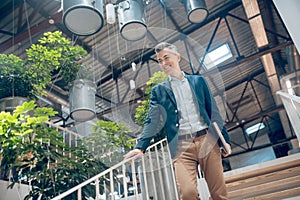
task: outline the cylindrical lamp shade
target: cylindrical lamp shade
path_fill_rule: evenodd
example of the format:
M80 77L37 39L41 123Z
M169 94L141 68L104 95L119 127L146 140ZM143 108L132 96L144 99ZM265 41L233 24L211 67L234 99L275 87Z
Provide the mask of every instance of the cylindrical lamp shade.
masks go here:
M145 10L145 5L143 0L125 0L127 1L120 2L118 5L118 14L120 33L123 38L130 41L133 41L141 39L146 35L147 31L147 26L145 22L146 17Z
M95 109L95 102L96 84L89 80L79 79L72 82L70 90L70 94L69 98L70 104L70 117L76 121L82 122L90 120L94 118L96 114Z
M104 23L103 10L103 0L64 0L62 1L63 7L63 23L66 27L70 31L75 34L84 36L91 35L97 32L102 28Z
M206 5L205 0L185 0L185 6L188 19L191 23L200 23L204 21L207 17L208 15L208 11Z

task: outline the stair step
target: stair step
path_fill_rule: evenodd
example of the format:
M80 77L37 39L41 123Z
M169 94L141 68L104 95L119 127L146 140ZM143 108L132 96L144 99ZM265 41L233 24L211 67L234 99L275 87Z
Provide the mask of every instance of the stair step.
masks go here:
M299 176L300 174L300 166L296 167L295 167L278 171L249 178L233 182L229 183L226 184L229 192L232 191L236 190L253 186L255 186L266 183L272 182L290 177Z
M270 194L266 194L254 197L243 199L246 200L280 200L284 199L286 200L290 200L295 199L293 200L300 199L300 187L296 187L298 188L292 188L276 192ZM289 197L295 197L293 198L289 199L291 198Z
M300 183L300 175L296 176L295 176L282 179L253 186L245 187L244 188L232 191L229 192L229 198L232 199L244 199L262 195L275 193L280 191L285 190L291 189L299 187Z
M271 173L284 170L287 169L300 166L300 153L296 154L295 154L283 157L273 160L248 166L241 168L229 171L224 173L226 184L230 183L258 176L265 174Z

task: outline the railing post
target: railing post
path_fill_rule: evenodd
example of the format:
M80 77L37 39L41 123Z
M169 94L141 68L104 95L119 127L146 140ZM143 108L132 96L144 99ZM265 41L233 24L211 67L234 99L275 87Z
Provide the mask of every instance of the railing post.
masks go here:
M82 189L81 186L78 190L77 194L77 198L78 200L82 200Z
M149 193L147 181L147 176L144 176L143 178L144 182L143 180L145 187L146 199L151 199L149 197ZM146 157L142 156L142 172L139 173L142 174L144 172L146 172L145 162L145 158ZM142 184L141 182L140 184Z
M172 166L170 165L169 167L170 162L173 162L169 160L167 161L165 154L164 147L162 143L160 143L160 145L162 153L162 158L164 165L165 166L163 170L165 173L167 188L172 188L171 183L171 181L174 182L174 181L170 180L169 173L169 171L173 171L171 167L170 169L168 168ZM167 191L167 193L169 193L172 191Z
M115 199L114 194L114 185L113 174L113 170L111 170L110 173L110 190L111 200L114 200Z
M137 198L138 191L137 182L136 171L135 166L135 162L133 161L131 161L131 167L132 173L132 177L134 189L134 193L136 196Z
M159 180L160 184L158 185L161 185L163 187L164 184L162 178L162 174L161 167L162 167L161 165L159 156L157 146L154 146L156 159L156 166L155 166L158 173ZM164 189L162 189L161 192L161 194L163 198L163 200L165 200L165 196L166 197ZM163 166L164 168L166 167L164 166ZM162 154L164 153L163 151Z
M98 200L99 200L100 190L99 183L99 179L98 177L95 181L96 192L96 196L95 199Z
M127 187L126 172L126 167L124 163L122 166L123 183L124 189L124 196L126 200L128 196L128 190L127 189L128 185Z
M155 178L153 166L151 163L153 163L152 158L151 152L149 152L149 156L150 170L152 181L152 186L155 199L159 199L157 197L157 193L155 185ZM146 177L146 172L145 175Z

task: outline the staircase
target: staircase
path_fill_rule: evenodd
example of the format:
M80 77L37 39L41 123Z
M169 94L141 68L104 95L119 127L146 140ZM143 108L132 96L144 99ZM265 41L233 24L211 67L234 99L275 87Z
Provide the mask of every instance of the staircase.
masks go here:
M224 173L225 179L229 194L229 200L300 200L300 153L296 153L288 156L249 166L229 171ZM129 196L126 191L124 199L149 200L152 196L157 200L170 200L169 196L163 195L163 198L159 197L161 193L170 194L176 194L175 199L178 200L176 185L174 181L174 175L168 167L172 168L172 164L162 166L167 166L163 170L159 169L158 174L154 174L153 167L157 169L151 160L157 161L157 166L161 165L157 147L160 146L164 153L162 142L160 144L156 144L151 147L156 153L150 151L149 156L142 156L142 172L152 172L144 175L144 183L145 187L138 190L137 180L133 185L134 191L134 196ZM107 173L110 180L109 190L106 194L113 194L114 190L113 183L112 170L118 170L125 175L124 166L129 165L135 175L135 168L133 160L128 160L127 163L121 163L78 186L54 198L53 200L60 200L75 191L79 195L77 199L81 199L81 189L84 185L94 183L96 194L99 194L99 181L101 177L105 177ZM300 108L300 97L281 92L276 92L280 95L286 109L298 139L300 138L300 126L299 122ZM204 178L200 177L198 184L199 192L202 200L209 200L209 192ZM166 188L163 187L165 177L171 177L165 182L169 184L172 179L173 183ZM169 162L162 153L163 163ZM147 157L150 162L146 163L143 159ZM94 198L98 200L102 199L98 195ZM124 180L123 184L127 189L127 184ZM151 170L144 170L150 165ZM174 188L174 192L170 192L170 188ZM159 176L159 180L154 178ZM115 199L112 195L111 200ZM137 179L135 176L133 180Z
M68 195L73 195L73 199L81 200L85 199L104 200L122 200L120 199L129 200L148 200L152 199L159 200L179 200L173 169L172 161L167 141L168 140L164 139L149 146L146 151L141 157L137 156L124 160L88 180L53 198L52 200L61 200L67 197L71 197ZM83 191L85 186L92 185L94 186L95 196L83 196L86 195ZM125 191L120 191L122 187ZM119 174L115 175L116 171Z
M266 162L253 165L225 172L225 179L229 194L229 200L244 200L249 199L261 200L290 199L300 199L300 153L291 155Z
M73 193L77 194L77 200L85 199L82 196L82 188L86 185L90 184L95 185L96 196L90 199L101 200L115 199L134 200L147 200L149 199L164 200L178 199L176 187L174 182L174 175L168 167L158 168L156 166L169 166L172 170L172 165L169 159L170 155L166 140L165 139L149 147L147 153L138 161L141 168L136 170L137 163L132 161L134 159L125 160L96 176L52 199L53 200L61 200ZM229 200L300 200L300 153L296 153L288 156L249 166L229 171L224 173L225 179L229 194ZM128 188L128 183L123 179L119 182L114 178L112 172L116 170L125 176L127 169L132 169L133 178L133 193L131 194L125 190L124 196L114 196L115 191L114 183L119 183L123 184L124 188ZM209 200L209 194L205 179L201 177L198 183L199 192L202 200ZM105 193L100 193L99 187L106 188ZM111 181L102 183L100 180L110 180ZM140 170L146 173L139 173ZM161 161L166 164L161 165ZM168 186L166 189L164 186Z

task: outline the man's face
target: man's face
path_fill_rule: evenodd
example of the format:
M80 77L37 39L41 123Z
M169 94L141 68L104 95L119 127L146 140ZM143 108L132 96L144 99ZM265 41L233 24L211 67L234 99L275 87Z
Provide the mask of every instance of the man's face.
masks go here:
M177 72L181 71L179 64L180 59L180 55L177 53L167 48L165 48L156 54L158 62L159 62L160 67L167 75L171 75Z

